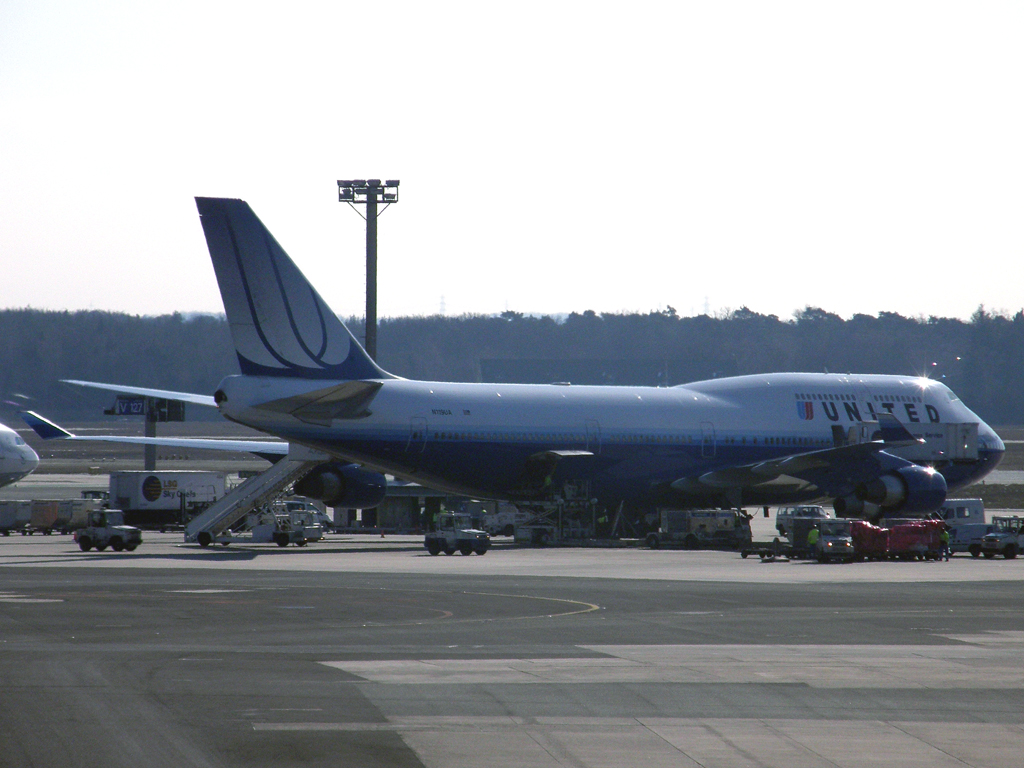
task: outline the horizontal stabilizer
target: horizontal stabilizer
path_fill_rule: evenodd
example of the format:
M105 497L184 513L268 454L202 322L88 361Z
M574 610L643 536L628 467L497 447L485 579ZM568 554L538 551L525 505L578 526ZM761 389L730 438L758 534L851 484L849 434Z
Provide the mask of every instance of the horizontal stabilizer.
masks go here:
M253 453L267 458L287 455L289 451L289 443L280 441L265 441L200 438L172 438L123 436L119 435L96 435L84 436L76 435L33 411L21 413L24 420L44 441L58 439L76 441L101 442L183 448Z
M61 380L62 382L84 387L99 389L117 393L138 395L155 398L173 400L212 407L217 407L214 396L159 389L137 387L131 386L75 380Z

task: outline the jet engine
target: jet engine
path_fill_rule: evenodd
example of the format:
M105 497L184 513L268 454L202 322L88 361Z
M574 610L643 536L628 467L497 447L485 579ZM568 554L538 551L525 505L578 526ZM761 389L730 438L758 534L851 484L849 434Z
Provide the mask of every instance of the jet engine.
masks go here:
M294 486L294 493L324 502L327 506L357 509L366 509L378 506L385 498L387 487L387 480L382 474L364 469L356 465L332 462L320 465L315 468Z
M879 508L881 514L930 512L938 509L946 498L947 488L944 476L932 468L915 465L909 465L880 476L859 487L854 495L838 498L834 502L835 513L841 517L856 517Z

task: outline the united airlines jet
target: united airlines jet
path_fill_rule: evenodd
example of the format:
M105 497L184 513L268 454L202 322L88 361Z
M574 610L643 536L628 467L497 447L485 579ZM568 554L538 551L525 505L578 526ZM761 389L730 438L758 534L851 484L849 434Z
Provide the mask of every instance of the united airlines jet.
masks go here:
M384 371L370 358L244 201L197 197L197 203L242 373L224 378L213 398L224 417L331 457L324 468L362 466L366 483L378 486L381 472L461 495L511 501L524 506L555 503L583 493L603 509L648 512L660 508L763 505L829 498L840 514L873 516L927 512L940 507L948 492L977 481L997 466L1005 447L997 434L940 382L914 376L794 373L753 375L691 383L672 388L454 383L406 380ZM348 472L348 492L358 495L361 475Z
M13 430L0 423L0 487L14 483L31 473L39 465L39 458L35 451Z

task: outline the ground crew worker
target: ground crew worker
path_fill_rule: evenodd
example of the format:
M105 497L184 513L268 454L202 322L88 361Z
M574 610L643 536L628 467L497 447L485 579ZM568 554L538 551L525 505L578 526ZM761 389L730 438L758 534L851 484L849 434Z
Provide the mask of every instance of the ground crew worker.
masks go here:
M939 535L940 543L940 550L939 557L945 556L945 561L949 561L951 552L950 551L950 538L948 528L943 528Z
M809 531L807 537L807 544L810 558L816 557L818 553L818 542L820 537L820 533L816 523Z

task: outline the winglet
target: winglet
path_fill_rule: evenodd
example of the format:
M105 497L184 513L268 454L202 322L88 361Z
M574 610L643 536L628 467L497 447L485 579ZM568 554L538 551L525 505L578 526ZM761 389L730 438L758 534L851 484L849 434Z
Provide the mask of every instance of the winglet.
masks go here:
M888 445L903 445L923 443L925 440L917 438L906 429L892 413L879 413L876 418L879 424L882 441Z
M36 413L31 411L25 411L21 415L24 421L44 440L63 439L74 437L74 435L53 422L48 420Z

